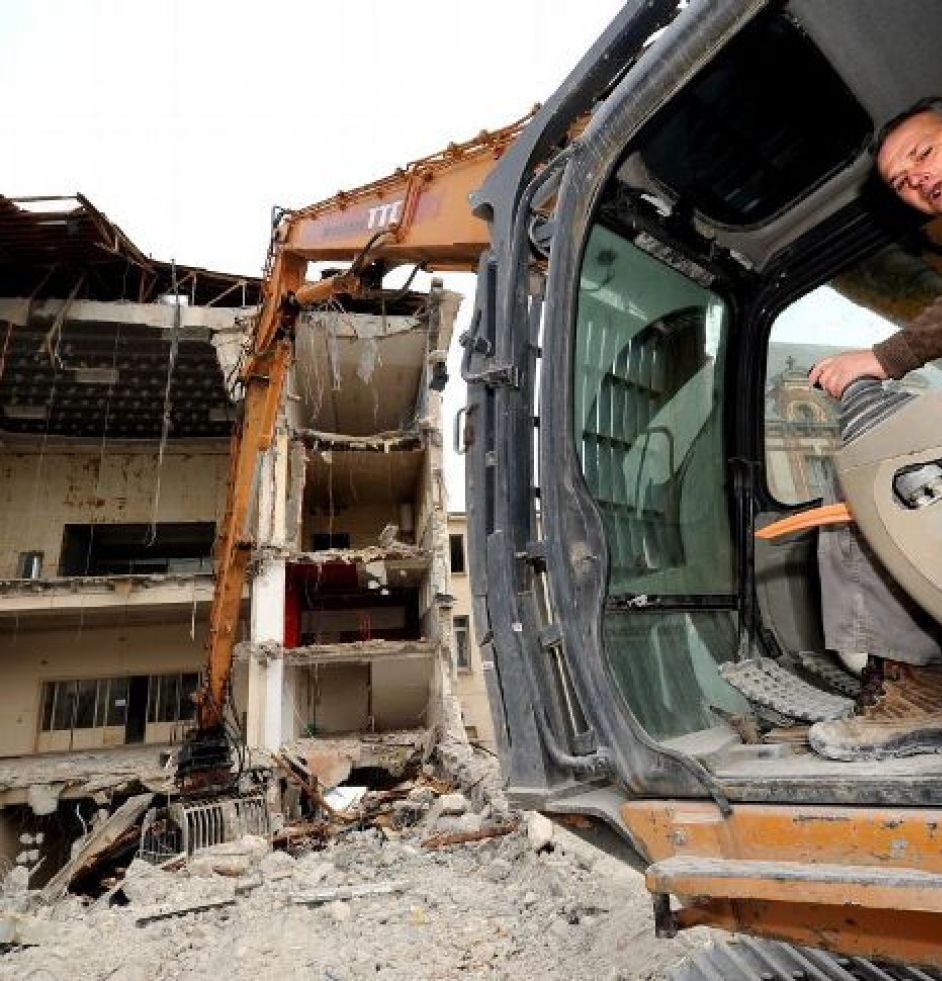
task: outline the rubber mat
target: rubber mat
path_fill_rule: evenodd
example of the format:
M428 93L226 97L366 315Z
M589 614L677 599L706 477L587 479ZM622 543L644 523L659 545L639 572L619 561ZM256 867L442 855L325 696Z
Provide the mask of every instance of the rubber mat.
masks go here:
M739 691L751 702L771 709L790 718L811 722L840 719L852 713L854 704L851 699L827 693L797 677L769 658L759 657L738 662L730 662L721 666L720 671L725 680Z
M815 677L841 694L854 699L859 692L861 687L859 679L844 668L836 657L829 654L810 651L800 651L795 656L802 670Z
M942 972L933 969L889 965L860 958L835 955L819 950L742 936L736 936L726 940L715 940L702 950L690 956L667 974L668 981L942 981Z

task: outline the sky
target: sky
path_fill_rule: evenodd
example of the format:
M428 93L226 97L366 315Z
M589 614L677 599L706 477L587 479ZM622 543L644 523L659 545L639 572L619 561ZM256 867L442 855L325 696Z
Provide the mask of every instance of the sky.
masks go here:
M477 0L473 4L439 0L360 0L356 3L282 0L148 0L0 0L0 133L0 193L10 196L82 193L154 258L242 274L259 274L267 246L271 206L301 207L392 172L396 166L525 115L535 102L545 101L621 7L620 0ZM446 285L466 294L456 335L469 318L474 277L447 276ZM464 506L460 466L452 459L447 470L451 508ZM450 418L464 397L455 380L446 395L446 445L450 445Z

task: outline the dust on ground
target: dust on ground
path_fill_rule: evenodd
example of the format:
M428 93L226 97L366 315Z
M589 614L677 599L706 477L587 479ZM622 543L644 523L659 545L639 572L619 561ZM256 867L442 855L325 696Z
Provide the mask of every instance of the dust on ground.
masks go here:
M640 981L665 977L665 971L707 940L702 929L669 941L655 939L649 898L640 875L537 815L500 815L518 822L512 834L434 849L423 847L433 835L466 833L494 819L488 803L478 810L461 793L433 800L415 794L411 803L416 821L391 836L380 829L351 830L317 850L271 851L262 839L245 838L193 858L184 869L166 872L135 859L117 895L93 900L73 896L42 906L36 893L8 884L0 910L0 979L150 981L189 978L249 981L272 978L328 981L452 979L543 979ZM335 891L366 886L396 890L357 898L333 898ZM163 918L166 913L202 904L210 909Z

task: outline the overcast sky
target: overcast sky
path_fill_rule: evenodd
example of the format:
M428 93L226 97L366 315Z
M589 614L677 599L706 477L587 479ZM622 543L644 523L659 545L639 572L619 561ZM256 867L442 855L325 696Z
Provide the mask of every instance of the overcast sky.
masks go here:
M0 115L3 137L0 159L0 192L9 196L84 193L145 252L162 259L238 273L258 274L265 254L271 205L302 206L389 173L398 165L522 116L535 102L545 100L622 6L619 0L476 0L472 3L426 0L360 0L356 2L242 0L0 0ZM462 507L463 491L452 467L451 506ZM448 279L465 293L474 288L471 276ZM462 399L452 390L449 405Z

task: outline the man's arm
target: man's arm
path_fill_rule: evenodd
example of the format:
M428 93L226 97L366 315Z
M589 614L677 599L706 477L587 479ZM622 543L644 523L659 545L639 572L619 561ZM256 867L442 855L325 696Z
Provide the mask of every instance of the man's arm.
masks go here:
M909 323L886 340L874 346L872 350L851 351L825 358L815 364L809 374L809 384L818 385L837 399L851 382L861 377L870 376L880 379L899 378L931 361L942 358L942 298L941 296Z

